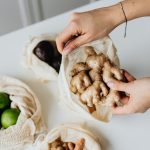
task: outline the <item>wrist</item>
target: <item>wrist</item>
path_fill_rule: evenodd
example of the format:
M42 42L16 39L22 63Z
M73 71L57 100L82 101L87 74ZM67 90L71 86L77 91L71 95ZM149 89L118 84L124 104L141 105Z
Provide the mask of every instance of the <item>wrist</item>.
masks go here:
M132 20L137 18L146 16L150 16L150 1L148 0L125 0L122 2L126 15L128 20Z
M112 25L113 23L114 27L116 27L125 22L125 17L123 13L122 9L120 5L120 3L117 4L107 8L110 9L110 20L112 20Z
M117 4L109 7L107 7L96 9L92 11L92 15L94 16L95 20L99 22L100 23L102 23L100 19L99 20L100 16L103 16L104 17L106 22L108 22L108 24L111 24L112 28L114 28L118 26L124 22L125 22L125 18L121 8L120 5L121 4Z

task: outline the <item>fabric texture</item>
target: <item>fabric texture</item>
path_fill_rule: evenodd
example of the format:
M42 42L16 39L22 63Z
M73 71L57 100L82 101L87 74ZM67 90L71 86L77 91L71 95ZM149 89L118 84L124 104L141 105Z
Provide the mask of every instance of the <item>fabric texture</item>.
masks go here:
M58 76L58 74L56 70L46 63L40 60L33 52L34 48L36 47L38 43L44 40L53 41L55 41L56 35L52 34L43 34L39 36L33 37L24 49L24 57L23 66L27 68L32 70L35 74L38 79L44 82L47 82L52 80L56 80Z
M48 147L48 143L50 143L54 141L58 138L60 137L63 142L71 142L75 143L82 139L83 138L85 139L85 143L84 150L101 150L101 146L100 145L99 140L94 134L87 130L86 130L84 126L82 126L75 124L64 124L55 128L48 133L45 138L41 145L40 144L39 150L49 150Z
M35 139L35 136L45 131L47 129L46 128L43 121L41 111L41 107L38 99L31 89L25 84L22 82L16 79L10 77L4 76L0 76L0 92L8 93L11 101L11 108L18 108L21 112L18 118L16 125L14 125L6 129L1 129L0 132L0 149L3 150L22 150L25 144L33 143Z
M79 62L85 62L87 56L84 50L85 45L86 46L90 46L94 47L95 51L98 53L102 52L103 53L117 66L119 67L119 59L117 55L117 51L113 44L112 40L108 37L105 37L105 38L98 40L82 46L73 51L67 55L64 55L62 58L62 62L58 79L58 82L60 94L60 102L62 107L68 108L74 112L78 113L81 116L85 119L94 119L101 120L107 122L109 121L112 115L112 113L110 107L110 106L103 105L99 105L98 110L90 114L87 108L84 104L82 104L77 95L73 94L70 90L70 82L71 78L69 74L75 64Z

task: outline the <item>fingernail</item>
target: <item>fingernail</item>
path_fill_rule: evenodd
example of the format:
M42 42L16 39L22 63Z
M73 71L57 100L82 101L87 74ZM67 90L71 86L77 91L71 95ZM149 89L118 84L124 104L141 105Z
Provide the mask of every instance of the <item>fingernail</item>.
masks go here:
M70 48L66 48L68 47L64 48L63 53L63 55L66 55L71 51Z
M114 83L112 81L108 81L106 84L109 86L107 87L113 88L114 87Z
M66 55L69 53L67 50L63 50L63 53L61 54Z
M62 54L63 55L67 55L69 53L67 51L63 51Z

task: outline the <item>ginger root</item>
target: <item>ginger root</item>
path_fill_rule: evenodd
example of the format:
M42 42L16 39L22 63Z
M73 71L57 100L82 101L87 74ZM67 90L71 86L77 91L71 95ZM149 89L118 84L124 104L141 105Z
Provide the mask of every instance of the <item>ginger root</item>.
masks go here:
M88 57L86 61L87 65L92 69L97 70L102 70L104 64L107 60L107 58L103 55L105 54L100 53L102 54L97 55L93 55Z
M91 85L91 79L90 78L85 71L82 71L80 72L75 76L71 79L70 86L71 91L76 94L78 92L79 93L83 93L85 89Z
M78 74L79 72L89 70L89 68L85 63L81 62L80 62L76 64L75 64L71 72L70 71L70 76L74 76Z
M123 80L123 76L121 70L115 66L114 66L108 61L104 63L103 74L103 79L105 83L106 83L112 79L114 79L114 78L118 80Z
M101 100L103 96L107 96L108 92L108 90L105 84L101 81L95 81L92 85L87 88L81 95L81 97L80 97L82 102L87 104L87 106L91 107L100 101L101 101Z
M90 46L86 46L85 49L85 51L88 56L97 55L97 54L94 49L94 48Z
M83 150L85 145L85 139L82 139L76 142L77 143L69 142L64 142L60 140L62 139L59 138L57 139L51 143L49 143L49 150Z
M96 70L92 69L93 70L89 71L89 75L90 77L93 82L96 81L102 81L101 71Z
M95 49L88 49L90 48L86 49L86 52L88 56L86 60L86 62L89 67L90 68L95 70L99 70L99 72L102 68L104 64L108 59L103 53L97 54L96 53L94 50Z
M81 139L81 140L77 142L74 150L83 150L84 148L85 143L85 139Z
M112 79L123 80L123 76L121 70L112 63L111 62L103 53L97 54L94 49L94 48L90 46L86 46L85 49L86 55L87 53L87 58L85 62L80 62L74 65L74 66L70 74L72 78L70 82L70 88L73 93L78 94L82 103L86 105L90 113L91 113L96 110L99 103L102 103L106 105L111 107L114 105L119 106L123 104L120 101L120 93L111 89L109 89L105 83L106 83Z
M122 106L123 105L120 101L120 93L118 91L112 90L110 88L109 94L103 99L102 99L101 103L105 105L106 106L113 107Z
M105 100L106 101L103 101L104 104L111 107L116 106L122 106L123 105L120 101L120 93L119 92L114 90L110 90L110 91Z

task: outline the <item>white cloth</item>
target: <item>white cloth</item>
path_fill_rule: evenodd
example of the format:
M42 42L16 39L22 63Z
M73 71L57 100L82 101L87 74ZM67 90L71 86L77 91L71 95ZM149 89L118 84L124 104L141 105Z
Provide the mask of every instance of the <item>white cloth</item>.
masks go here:
M14 108L18 108L21 112L18 118L16 125L14 125L6 129L1 129L0 132L0 150L22 150L25 144L33 143L35 139L34 139L36 134L37 135L46 130L46 128L43 121L41 113L41 109L39 101L35 94L32 91L27 85L20 81L16 79L10 77L4 76L0 76L0 92L2 92L7 93L10 97L11 101L11 107Z
M84 50L84 47L85 45L84 45L73 51L67 55L62 57L62 61L59 75L58 80L60 95L60 100L61 106L67 107L68 108L74 112L78 113L78 114L86 119L95 119L101 120L106 122L109 121L109 120L112 115L112 114L111 110L109 106L100 105L98 110L96 111L92 114L89 113L87 107L81 103L78 96L72 93L69 88L70 88L70 82L71 78L69 74L73 67L77 62L85 62L87 56ZM91 46L94 47L95 51L98 53L102 52L103 53L116 65L119 66L119 60L117 55L117 51L113 44L112 40L108 37L105 37L105 38L86 44L86 46Z
M31 39L29 43L28 43L24 49L24 53L23 66L27 68L32 70L35 74L38 79L44 82L47 82L52 80L56 80L58 76L58 74L56 70L52 67L43 61L40 60L33 52L34 48L38 45L37 44L44 40L53 41L55 41L56 37L56 35L52 34L44 34L37 36Z
M80 126L76 124L63 124L65 125L61 125L55 128L49 132L46 136L44 140L40 146L39 150L49 150L48 147L48 143L50 143L54 141L58 138L60 137L61 138L63 142L71 142L75 143L82 139L83 137L85 140L85 145L84 150L101 150L101 146L100 145L99 140L94 134L89 131L88 132L85 128L84 130L85 127Z

